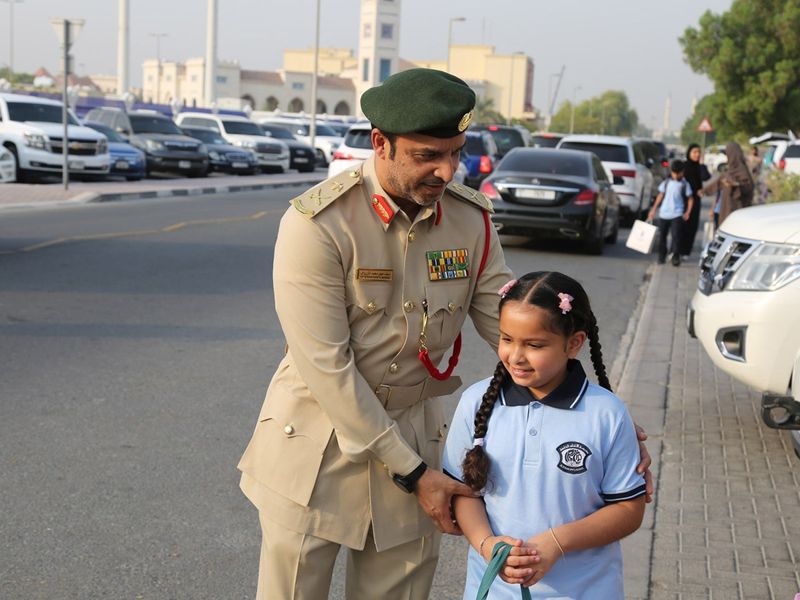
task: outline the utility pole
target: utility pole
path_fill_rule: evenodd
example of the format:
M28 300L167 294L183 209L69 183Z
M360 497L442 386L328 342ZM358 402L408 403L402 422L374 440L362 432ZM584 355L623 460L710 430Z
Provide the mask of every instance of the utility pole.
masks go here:
M129 73L128 64L129 42L129 11L128 0L119 0L118 11L118 36L117 59L117 94L121 97L129 90Z
M572 134L574 130L574 124L576 101L577 94L582 88L581 86L577 86L573 92L573 99L571 108L570 129L569 133Z
M154 37L156 41L157 69L156 80L156 95L155 102L156 104L160 103L160 93L161 71L161 65L160 42L161 38L167 37L167 33L148 33L149 37Z
M14 63L13 57L14 43L13 33L14 29L14 4L23 2L23 0L0 0L9 4L9 33L8 37L9 41L9 82L13 83Z

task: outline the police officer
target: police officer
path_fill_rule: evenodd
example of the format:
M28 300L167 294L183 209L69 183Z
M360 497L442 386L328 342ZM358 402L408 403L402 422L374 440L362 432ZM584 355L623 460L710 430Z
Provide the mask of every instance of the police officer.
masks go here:
M355 168L328 179L295 199L282 219L276 243L273 272L276 309L289 348L271 381L251 440L239 464L242 490L258 509L263 534L257 599L326 599L339 546L348 547L346 593L349 600L427 599L437 561L440 532L459 534L449 511L452 495L472 492L440 471L441 449L447 426L440 398L457 390L461 380L451 374L460 350L460 331L468 313L480 335L495 348L498 339L497 290L511 279L496 233L490 225L491 204L480 193L451 183L475 104L475 94L462 80L438 70L412 69L394 75L362 95L361 108L373 126L371 137L374 156Z

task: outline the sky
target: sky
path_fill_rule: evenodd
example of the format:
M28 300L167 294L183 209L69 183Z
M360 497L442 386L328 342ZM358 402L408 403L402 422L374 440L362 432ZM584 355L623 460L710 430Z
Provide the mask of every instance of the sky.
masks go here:
M555 106L574 97L578 102L611 89L625 91L642 124L654 129L663 127L666 97L671 96L670 127L678 130L690 113L692 100L713 91L707 77L696 74L685 64L678 38L688 26L696 27L705 10L720 14L729 8L732 0L548 0L396 0L401 3L400 56L410 60L446 60L449 19L463 16L466 21L452 23L452 44L489 44L500 54L522 51L534 60L534 105L545 112L561 66L566 67ZM118 0L17 0L13 8L14 70L32 72L42 65L55 74L59 68L59 43L49 21L49 17L83 18L86 23L72 51L79 74L115 74ZM244 69L273 70L281 68L283 49L311 48L314 44L315 0L219 0L218 59L238 60ZM149 34L167 34L160 38L162 60L182 60L205 54L206 0L130 0L130 77L132 86L141 86L143 60L156 57L156 37ZM359 0L321 0L320 46L357 49ZM9 64L9 0L0 0L0 65Z

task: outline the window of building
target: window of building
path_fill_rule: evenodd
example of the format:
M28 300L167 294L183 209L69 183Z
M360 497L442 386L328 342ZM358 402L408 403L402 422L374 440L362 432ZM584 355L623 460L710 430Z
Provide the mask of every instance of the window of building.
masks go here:
M216 76L216 83L219 84L223 84L227 83L228 78L225 76L220 75Z
M292 89L297 90L303 90L304 88L304 83L302 82L293 82L292 85Z
M269 96L265 101L265 106L266 110L273 111L277 109L279 105L278 99L273 96Z
M391 59L385 59L381 58L379 65L379 80L381 83L387 79L391 74Z
M369 60L370 59L366 58L363 60L362 67L362 81L366 81L365 82L369 80Z
M372 24L370 23L365 23L363 28L362 37L365 38L370 38L372 34Z
M381 39L393 39L393 24L382 23L381 26Z
M341 101L336 104L334 111L334 114L339 115L350 115L350 109L348 103L344 101Z

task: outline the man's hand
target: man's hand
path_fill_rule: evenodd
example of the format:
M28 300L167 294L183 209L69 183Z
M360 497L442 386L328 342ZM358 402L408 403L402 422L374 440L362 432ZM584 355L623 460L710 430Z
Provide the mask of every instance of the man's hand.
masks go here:
M654 493L654 488L652 474L648 467L653 463L644 442L649 438L643 428L638 425L634 424L639 443L640 455L640 462L636 469L637 473L643 474L645 479L646 489L645 499L646 503L652 502L652 497Z
M476 497L480 496L466 485L455 480L436 470L428 468L417 482L415 494L421 507L441 532L456 535L462 535L462 532L451 516L451 504L453 495L459 495Z

